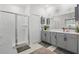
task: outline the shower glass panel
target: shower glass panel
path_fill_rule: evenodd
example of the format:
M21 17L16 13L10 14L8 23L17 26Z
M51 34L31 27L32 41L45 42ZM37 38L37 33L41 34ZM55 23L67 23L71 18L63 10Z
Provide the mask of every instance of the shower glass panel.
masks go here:
M28 17L23 16L19 15L17 15L17 38L18 44L20 44L24 43L28 44Z

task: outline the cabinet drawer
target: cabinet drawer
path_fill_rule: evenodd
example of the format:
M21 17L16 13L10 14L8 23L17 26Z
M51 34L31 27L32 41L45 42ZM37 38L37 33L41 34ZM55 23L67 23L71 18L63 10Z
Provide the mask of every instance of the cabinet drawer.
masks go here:
M69 38L77 39L77 35L73 34L66 34L66 37Z

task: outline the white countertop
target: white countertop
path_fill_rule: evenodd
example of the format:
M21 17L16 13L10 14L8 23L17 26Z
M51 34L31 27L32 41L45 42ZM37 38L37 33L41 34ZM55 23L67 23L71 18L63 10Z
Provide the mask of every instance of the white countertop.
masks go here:
M51 30L42 30L45 31L49 32L47 31L52 32L64 33L72 34L76 34L79 35L79 33L78 33L73 30L72 30L68 32L63 32L63 30L61 29L55 29Z

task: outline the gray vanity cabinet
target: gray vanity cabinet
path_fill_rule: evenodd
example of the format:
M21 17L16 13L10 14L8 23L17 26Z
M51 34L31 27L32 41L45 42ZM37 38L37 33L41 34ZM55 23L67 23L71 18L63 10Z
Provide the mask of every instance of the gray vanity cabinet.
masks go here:
M41 31L41 39L42 41L46 41L46 32L45 31Z
M67 50L75 53L79 53L79 36L75 34L64 33L56 32L42 31L41 30L41 35L42 41L44 41L51 44L56 46Z
M56 44L57 38L55 37L57 37L56 32L51 32L51 44L56 46Z
M77 53L77 35L73 34L61 33L57 33L57 46L65 49L72 52Z
M66 42L66 48L67 50L72 52L77 53L77 35L73 34L66 34L67 39Z
M65 38L63 33L57 33L57 46L65 49L66 47L66 38Z

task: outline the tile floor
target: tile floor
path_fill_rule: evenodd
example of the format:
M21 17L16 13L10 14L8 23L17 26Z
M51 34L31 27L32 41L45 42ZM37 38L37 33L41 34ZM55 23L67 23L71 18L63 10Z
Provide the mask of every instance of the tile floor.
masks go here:
M21 54L28 54L42 47L43 47L43 46L37 43L33 44L30 45L31 48L20 53Z
M46 43L34 43L36 44L31 44L30 46L31 48L20 53L18 54L30 54L35 51L39 49L44 47L45 48L55 53L51 53L53 54L72 54L72 53L62 49L56 47ZM47 44L47 45L46 46L46 44ZM38 54L39 54L39 53L38 52Z

